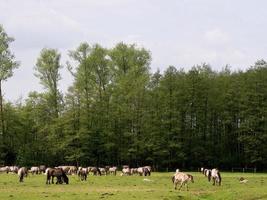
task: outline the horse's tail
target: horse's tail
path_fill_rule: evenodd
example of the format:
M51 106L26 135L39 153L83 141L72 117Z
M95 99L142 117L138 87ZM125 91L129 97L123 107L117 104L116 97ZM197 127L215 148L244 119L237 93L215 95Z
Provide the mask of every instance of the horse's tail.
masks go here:
M222 181L221 176L219 170L218 172L219 184L220 186L221 184L221 179Z
M172 176L172 182L174 183L175 180L175 176Z
M99 168L97 166L97 171L101 177L101 172Z
M211 170L209 170L208 173L208 180L210 183L211 177Z

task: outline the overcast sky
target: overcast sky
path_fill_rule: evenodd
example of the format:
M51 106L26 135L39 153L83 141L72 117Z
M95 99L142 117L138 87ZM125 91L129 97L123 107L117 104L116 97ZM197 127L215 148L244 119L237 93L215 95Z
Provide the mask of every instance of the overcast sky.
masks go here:
M128 43L135 43L150 50L152 54L151 68L154 72L158 68L162 71L171 65L188 69L196 64L209 63L214 70L219 70L227 64L231 65L233 70L240 69L246 69L259 59L267 59L267 0L158 0L27 0L0 0L0 22L8 34L16 39L11 48L17 58L21 63L20 67L14 72L14 76L4 83L4 91L5 99L13 101L21 97L26 98L29 92L34 90L41 91L42 89L37 78L35 78L33 68L41 49L45 47L58 49L62 54L62 64L66 63L68 50L76 48L81 42L86 41L91 44L98 43L105 47L111 47L121 41ZM64 93L73 80L67 71L63 69L60 84L61 89Z

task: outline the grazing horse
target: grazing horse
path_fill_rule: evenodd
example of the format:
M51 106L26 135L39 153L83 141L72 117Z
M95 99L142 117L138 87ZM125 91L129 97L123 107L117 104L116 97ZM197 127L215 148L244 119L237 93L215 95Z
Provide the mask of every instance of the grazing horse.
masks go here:
M1 167L0 170L0 172L4 172L9 173L10 172L10 168L7 166L3 167Z
M19 182L23 182L24 177L27 177L28 171L26 167L22 167L18 170Z
M80 181L86 181L88 173L88 168L85 168L79 167L77 173L78 177L82 180Z
M109 173L110 166L105 166L105 174L108 175Z
M51 176L52 178L52 184L54 184L54 177L58 178L57 179L56 185L57 183L62 184L64 182L67 184L69 184L69 180L66 174L62 168L56 168L58 169L49 168L51 169L47 170L47 179L46 184L50 184Z
M36 175L40 173L40 171L39 167L33 166L35 167L31 167L30 172L33 174L31 175L35 174L36 174Z
M144 166L144 168L148 169L149 172L148 173L149 177L151 174L151 170L152 172L151 167L152 166Z
M174 189L176 190L177 188L177 184L180 183L179 191L180 189L181 191L182 186L185 185L186 185L187 189L188 192L188 183L190 180L193 184L194 182L194 180L192 175L181 172L178 172L177 174L176 172L172 178L172 181L174 185Z
M46 166L44 165L40 165L39 167L40 173L45 173L46 169Z
M129 167L127 168L123 168L122 171L121 176L126 175L131 175L131 171Z
M219 185L220 187L221 183L221 176L219 170L216 168L215 168L211 170L210 177L211 177L213 181L213 185Z
M97 168L100 170L101 174L107 175L106 170L105 168Z
M88 167L89 172L90 172L94 173L92 174L95 175L99 174L101 176L102 175L100 169L101 168L95 167Z
M137 171L140 176L144 175L142 176L148 176L146 175L150 176L150 171L148 167L141 167L137 168Z
M114 166L109 168L109 173L112 174L116 176L117 169L118 168Z
M9 166L10 172L14 173L18 173L19 168L16 166Z
M143 170L144 171L143 174L145 176L150 176L151 174L150 170L148 168L144 167Z

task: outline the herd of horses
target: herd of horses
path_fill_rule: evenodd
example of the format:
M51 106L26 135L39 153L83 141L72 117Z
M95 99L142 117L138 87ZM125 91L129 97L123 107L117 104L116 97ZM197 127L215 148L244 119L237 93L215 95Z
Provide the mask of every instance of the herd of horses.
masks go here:
M10 166L0 167L0 172L10 173L8 172L17 173L19 178L19 182L23 182L24 179L30 172L32 175L37 174L46 174L46 184L54 184L54 178L56 178L56 184L69 184L69 179L67 175L77 175L81 181L86 181L87 177L90 173L95 176L99 175L99 176L103 175L107 176L108 175L112 175L116 176L118 169L116 166L110 167L111 166L99 167L87 167L65 166L60 166L52 168L43 166L34 166L29 169L25 167ZM172 177L172 181L174 185L174 189L176 190L178 184L180 184L179 191L185 185L188 191L188 183L190 182L194 183L194 177L190 174L183 172L182 173L178 168L175 173ZM144 176L150 176L152 171L150 166L146 166L135 168L131 168L127 165L123 165L120 176L125 176L137 175ZM209 183L212 179L214 185L220 186L222 179L218 168L210 169L201 168L201 172L206 178L207 176Z
M180 172L179 169L177 169L175 174L172 177L172 181L174 185L174 189L176 190L177 189L177 185L180 184L179 191L183 186L187 186L186 187L188 191L188 183L190 182L194 183L194 179L192 175L184 172ZM200 171L207 177L209 182L210 182L212 178L213 182L213 185L217 185L220 186L221 184L222 179L219 171L217 168L211 169L206 169L202 167Z
M3 172L10 173L8 172L17 173L19 178L19 182L23 182L25 176L26 178L30 172L32 175L37 174L45 174L47 178L46 180L46 184L50 184L50 183L54 184L54 179L56 176L57 182L56 180L56 184L61 184L65 183L68 184L69 180L67 175L77 175L81 181L86 181L89 174L90 173L93 175L100 175L98 176L105 175L112 175L116 176L117 174L118 169L116 166L110 167L111 166L99 167L87 167L65 166L60 166L52 168L49 167L47 168L43 165L39 166L34 166L29 169L25 167L10 166L0 167L0 172ZM127 165L123 165L122 168L121 176L139 175L142 176L150 176L151 174L151 167L149 166L140 167L136 168L131 168Z

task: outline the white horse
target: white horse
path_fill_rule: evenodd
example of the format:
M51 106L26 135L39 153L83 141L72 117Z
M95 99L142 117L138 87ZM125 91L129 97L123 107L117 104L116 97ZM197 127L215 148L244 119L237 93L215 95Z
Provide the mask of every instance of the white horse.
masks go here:
M0 172L4 172L9 173L10 172L10 168L7 166L3 167L0 167Z
M10 172L15 173L17 173L19 169L17 166L9 166Z
M117 168L118 167L112 166L114 167L110 167L109 170L110 174L112 174L116 176Z
M220 187L221 183L221 179L222 181L221 176L219 170L216 168L215 168L211 170L211 175L210 175L213 181L213 185L219 185Z
M35 174L36 174L36 175L40 173L40 168L35 166L33 166L32 168L31 166L30 172L33 174L31 175Z
M126 175L131 175L131 171L129 167L127 168L123 168L122 171L121 176Z

